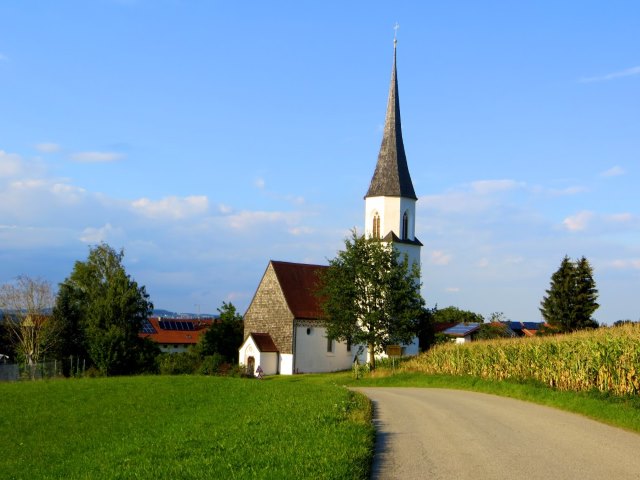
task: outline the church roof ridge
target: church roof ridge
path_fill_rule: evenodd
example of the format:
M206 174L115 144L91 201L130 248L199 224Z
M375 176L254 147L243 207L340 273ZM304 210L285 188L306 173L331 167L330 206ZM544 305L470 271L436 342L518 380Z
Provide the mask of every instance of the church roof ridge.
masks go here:
M392 75L390 85L383 137L376 167L369 189L365 197L390 196L417 199L408 168L402 137L398 88L396 60L396 42L394 38L394 49Z

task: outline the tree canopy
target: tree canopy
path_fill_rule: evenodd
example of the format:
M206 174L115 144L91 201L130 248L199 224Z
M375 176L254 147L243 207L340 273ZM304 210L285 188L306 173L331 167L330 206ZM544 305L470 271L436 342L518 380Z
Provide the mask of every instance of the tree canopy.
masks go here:
M406 256L400 257L399 251L377 239L358 236L354 230L351 237L345 240L345 249L329 262L329 267L321 274L319 295L328 338L367 346L371 367L375 369L375 355L382 353L388 345L409 343L416 334L419 318L422 313L424 302L420 294L420 274L418 265L409 265Z
M436 323L483 323L485 318L480 314L465 310L460 309L454 306L450 306L439 310L436 305L433 311L433 321Z
M104 243L90 249L89 257L85 262L77 261L71 274L60 286L54 310L54 318L61 330L65 332L65 343L60 347L63 354L86 354L99 371L106 375L131 373L137 370L140 358L148 358L148 345L138 335L142 322L151 314L153 306L144 286L140 286L127 274L123 265L124 252L115 250Z
M220 315L219 317L204 334L201 339L201 351L202 355L210 355L219 354L228 362L237 362L238 358L238 352L243 340L243 319L241 315L237 313L236 308L232 303L223 302L221 307L217 309Z
M591 316L600 305L596 302L598 293L593 275L593 270L585 256L576 261L571 261L568 256L565 256L556 272L552 275L549 289L541 302L540 311L546 322L563 333L588 328L595 328L599 325Z

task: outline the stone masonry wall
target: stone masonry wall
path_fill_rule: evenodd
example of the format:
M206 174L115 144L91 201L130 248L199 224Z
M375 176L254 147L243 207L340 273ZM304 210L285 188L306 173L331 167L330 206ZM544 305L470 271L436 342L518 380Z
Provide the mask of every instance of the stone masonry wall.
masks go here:
M244 317L244 339L248 337L251 332L262 333L269 333L281 354L293 354L293 323L294 317L287 304L273 267L270 262L254 297Z

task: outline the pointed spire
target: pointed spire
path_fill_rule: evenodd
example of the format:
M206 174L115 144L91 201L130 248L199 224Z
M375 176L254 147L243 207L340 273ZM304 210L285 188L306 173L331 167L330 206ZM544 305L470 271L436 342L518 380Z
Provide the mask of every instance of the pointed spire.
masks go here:
M406 159L402 137L396 63L396 47L397 41L394 36L394 52L392 74L383 137L376 167L369 189L365 197L387 196L417 199L412 183Z

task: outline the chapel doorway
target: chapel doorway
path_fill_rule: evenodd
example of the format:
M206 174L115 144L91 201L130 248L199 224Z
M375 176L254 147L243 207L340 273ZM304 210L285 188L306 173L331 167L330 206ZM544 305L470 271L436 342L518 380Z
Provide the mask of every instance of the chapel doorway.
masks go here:
M247 374L252 375L256 374L255 373L255 359L253 356L249 356L247 360Z

